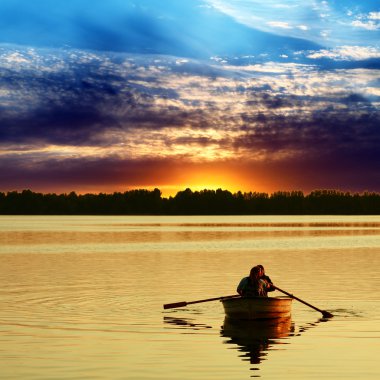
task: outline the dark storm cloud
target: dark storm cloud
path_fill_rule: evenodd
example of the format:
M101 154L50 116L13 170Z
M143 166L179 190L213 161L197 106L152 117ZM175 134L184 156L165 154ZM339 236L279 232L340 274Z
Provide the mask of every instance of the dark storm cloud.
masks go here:
M116 157L74 158L59 159L55 158L47 160L43 157L37 158L33 155L25 155L18 158L13 156L2 157L0 161L0 182L2 191L30 188L35 189L51 189L48 191L67 192L72 190L85 191L96 188L104 192L102 186L106 184L108 189L127 189L131 187L162 186L168 183L173 183L178 176L186 178L187 169L201 171L204 164L200 163L196 164L186 158L166 159L155 158L147 159L132 159ZM274 182L279 184L277 189L301 189L309 191L319 188L333 188L354 191L378 191L380 187L380 178L378 174L379 161L377 150L374 146L370 149L355 149L350 152L340 150L320 153L318 157L306 154L297 159L287 157L281 160L271 160L261 161L245 159L225 161L222 165L224 171L232 170L236 172L243 171L248 175L265 178L269 173L275 178Z
M274 156L279 152L287 152L294 156L294 161L306 159L321 163L325 162L329 170L334 166L341 169L347 165L356 170L360 168L365 171L380 167L380 157L379 153L380 139L380 112L371 106L357 108L356 104L352 105L348 101L346 109L338 109L331 106L308 113L291 115L286 116L273 113L262 114L249 116L243 114L243 119L246 124L246 134L234 142L236 148L256 151L265 150L269 156ZM258 126L250 129L249 124ZM361 98L351 96L355 101Z
M154 183L160 184L166 179L168 173L183 170L181 159L176 162L166 159L126 159L115 157L77 158L67 158L63 160L56 158L47 160L37 158L33 155L27 155L20 158L10 156L1 158L0 163L0 183L2 189L24 189L27 182L28 187L64 189L68 191L80 188L84 189L93 186L101 186L105 184L112 187L124 186L124 189L137 183L141 186L148 186Z
M297 65L258 64L251 67L232 66L180 59L174 57L92 53L70 50L66 52L3 48L0 70L0 143L2 148L0 185L11 188L11 184L34 183L46 184L50 182L89 185L99 183L117 184L158 182L171 170L178 170L179 163L199 160L199 156L215 158L219 155L259 167L264 174L266 169L291 174L291 170L311 171L321 184L324 178L340 178L349 184L350 171L365 183L377 183L375 177L379 167L380 113L378 106L376 73L369 70L322 72L313 66Z
M153 98L158 96L164 99L174 99L178 97L174 90L151 86L157 79L157 73L151 74L148 68L131 64L125 71L119 64L109 63L109 67L102 67L109 62L104 57L98 62L91 59L86 63L87 55L78 53L77 59L84 61L79 63L69 60L66 54L63 58L66 64L63 68L53 72L48 70L51 57L47 58L43 66L39 69L32 58L22 54L21 59L31 59L31 65L27 66L18 64L18 55L13 68L2 68L2 75L0 79L0 88L7 93L0 104L0 141L4 143L21 143L26 142L81 145L82 144L102 144L102 134L112 128L126 130L131 127L146 127L154 129L175 124L189 116L175 107L170 107L158 111L152 108ZM148 87L133 82L141 79L150 84ZM139 75L135 69L144 69ZM19 54L19 50L11 52L13 54Z
M306 97L297 97L293 95L275 95L268 92L261 92L257 93L255 89L253 94L251 95L251 99L246 102L247 107L256 107L260 105L268 109L279 109L287 107L292 107L290 108L298 107L303 105ZM246 115L241 117L248 119Z
M15 105L21 109L16 113L10 108L3 107L0 117L0 141L5 142L25 142L29 140L62 144L80 144L95 137L105 128L117 124L118 120L109 112L104 109L113 100L117 100L119 91L108 84L109 78L104 76L101 83L96 84L81 80L72 80L65 75L52 75L48 74L41 78L26 75L20 76L13 76L9 74L6 80L1 80L1 85L9 91L20 93L20 99L25 98L21 105ZM135 101L133 94L130 92L123 95L123 104L132 108ZM29 97L33 97L37 104L31 104L25 103Z
M192 128L207 128L213 101L210 97L207 110L202 107L186 109L185 104L194 106L200 103L197 99L187 100L180 97L176 88L170 88L172 81L182 77L190 78L191 87L195 89L204 86L199 78L214 79L223 75L223 70L193 61L181 61L176 58L162 57L147 57L124 55L94 55L90 53L69 50L63 53L59 51L35 51L31 52L24 48L3 49L3 60L2 75L0 79L0 89L6 93L0 101L0 143L33 143L37 145L51 144L66 145L88 145L105 146L110 143L103 135L113 130L126 132L130 129L138 128L146 131L172 127L180 128L190 124ZM154 103L158 100L162 100L159 106ZM169 77L169 84L164 83Z

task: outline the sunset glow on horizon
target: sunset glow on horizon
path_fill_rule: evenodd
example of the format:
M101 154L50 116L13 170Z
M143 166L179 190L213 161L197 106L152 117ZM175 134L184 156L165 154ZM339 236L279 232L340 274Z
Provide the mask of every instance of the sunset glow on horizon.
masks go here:
M285 190L335 189L354 192L380 191L380 131L380 8L372 1L323 1L303 2L295 0L288 4L275 0L263 4L257 1L192 0L181 2L175 0L103 1L98 0L58 1L37 0L33 2L4 0L0 5L1 37L0 48L0 192L27 189L40 192L111 192L142 188L159 188L165 197L187 188L195 190L223 188L232 192L243 191L271 192Z

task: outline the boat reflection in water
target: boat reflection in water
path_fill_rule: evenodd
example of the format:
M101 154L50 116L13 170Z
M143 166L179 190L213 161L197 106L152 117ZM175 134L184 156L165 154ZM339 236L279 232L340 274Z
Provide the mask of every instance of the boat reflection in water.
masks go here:
M164 323L171 325L171 328L182 329L189 330L187 329L196 330L210 329L213 327L206 324L194 322L193 319L187 318L180 318L168 316L164 316Z
M293 335L294 329L294 325L291 320L291 317L261 320L237 320L226 317L221 330L221 336L230 338L223 343L237 345L238 351L242 352L242 360L248 361L252 364L256 365L260 364L262 360L265 360L269 349L276 344L284 344L283 338ZM250 370L257 370L260 369L256 366Z

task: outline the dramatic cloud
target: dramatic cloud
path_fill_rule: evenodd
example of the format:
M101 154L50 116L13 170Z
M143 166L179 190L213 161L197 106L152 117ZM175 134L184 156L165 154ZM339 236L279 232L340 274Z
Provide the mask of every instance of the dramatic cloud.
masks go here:
M277 36L266 32L253 29L242 24L213 8L203 6L208 3L204 0L179 1L175 0L138 0L134 1L116 0L36 0L32 1L22 0L1 0L0 5L0 22L3 42L41 47L60 48L65 47L103 51L113 51L143 54L162 54L200 58L207 58L213 55L238 55L277 51L285 46L287 50L306 48L312 49L318 46L311 42Z
M353 0L333 1L316 0L312 1L290 0L285 2L278 0L268 0L264 2L256 0L247 1L243 0L208 0L215 8L229 15L239 22L252 28L256 28L266 32L278 34L284 36L306 39L321 44L333 47L350 43L361 45L364 41L373 45L378 44L379 35L373 32L379 29L378 7L373 0L364 0L359 3Z
M371 31L373 31L380 30L380 12L370 12L369 14L365 14L365 15L361 14L357 16L357 18L353 21L352 22L352 26L365 29Z
M293 165L305 160L315 167L325 156L343 166L335 170L342 170L354 160L356 170L373 172L380 163L376 153L379 142L380 115L377 88L379 71L364 69L321 71L313 65L285 63L264 63L237 67L227 63L206 63L167 57L90 53L72 50L60 51L12 48L2 50L3 69L8 73L0 82L1 89L0 140L2 168L12 166L12 172L3 177L3 184L12 183L11 178L34 178L35 183L40 177L61 182L91 184L92 180L117 184L133 179L142 186L148 184L142 173L151 173L146 177L151 184L161 182L152 172L160 173L162 178L169 177L164 169L177 166L168 162L175 160L188 167L207 163L250 162L257 167L272 163L276 168L286 162Z
M378 174L380 125L380 46L374 43L379 32L352 25L356 21L377 25L380 13L367 0L357 6L355 2L313 1L311 5L295 0L286 3L274 0L265 3L236 0L227 2L220 0L180 2L176 0L102 1L76 0L58 1L39 0L35 2L3 0L0 5L0 17L3 40L0 47L0 191L27 188L60 191L111 191L137 187L160 187L169 191L187 186L197 186L266 191L297 188L304 190L323 187L332 187L350 190L380 190Z
M310 53L306 57L313 59L325 58L329 58L335 60L358 61L362 61L374 58L376 59L380 59L380 48L371 47L355 46L349 45L351 46L341 46L334 49L324 49Z

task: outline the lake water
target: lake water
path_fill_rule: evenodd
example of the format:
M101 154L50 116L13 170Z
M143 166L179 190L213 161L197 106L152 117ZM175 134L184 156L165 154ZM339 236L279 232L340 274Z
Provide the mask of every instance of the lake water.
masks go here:
M247 379L253 377L268 379L379 379L380 375L378 360L380 353L380 216L220 216L198 217L135 216L105 217L73 216L0 216L0 379L147 379ZM324 321L320 313L293 300L292 318L277 324L232 324L224 321L224 312L220 301L195 304L182 308L163 310L163 304L182 301L189 301L234 294L238 282L255 264L263 264L274 283L279 287L320 308L334 314L334 318ZM276 291L270 295L282 295Z

